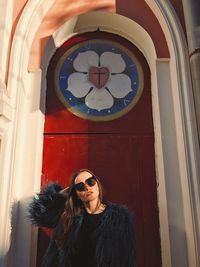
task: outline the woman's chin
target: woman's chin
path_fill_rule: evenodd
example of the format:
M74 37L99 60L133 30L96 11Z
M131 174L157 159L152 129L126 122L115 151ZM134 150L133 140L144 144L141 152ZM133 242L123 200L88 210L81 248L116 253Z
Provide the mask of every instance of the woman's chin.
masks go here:
M96 197L91 195L86 198L87 203L88 201L92 201L96 199Z
M86 196L84 200L84 202L87 202L92 201L98 198L97 197L97 196L93 194L89 194L91 195Z

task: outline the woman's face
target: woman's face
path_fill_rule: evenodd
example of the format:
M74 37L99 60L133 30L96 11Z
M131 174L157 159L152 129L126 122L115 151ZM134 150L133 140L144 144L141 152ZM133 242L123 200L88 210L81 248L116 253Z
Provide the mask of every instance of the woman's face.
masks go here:
M97 182L96 182L94 186L90 187L85 181L87 181L85 180L93 176L92 174L86 171L82 172L81 172L75 179L74 183L77 184L82 182L84 185L85 190L81 192L80 193L77 189L76 192L77 196L79 197L82 202L89 202L99 198L99 188Z

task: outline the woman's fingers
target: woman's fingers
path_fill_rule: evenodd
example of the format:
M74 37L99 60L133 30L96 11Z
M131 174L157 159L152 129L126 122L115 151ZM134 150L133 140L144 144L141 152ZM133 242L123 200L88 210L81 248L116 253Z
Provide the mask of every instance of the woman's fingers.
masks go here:
M66 196L67 194L68 196L69 190L69 186L65 188L58 192L61 194Z

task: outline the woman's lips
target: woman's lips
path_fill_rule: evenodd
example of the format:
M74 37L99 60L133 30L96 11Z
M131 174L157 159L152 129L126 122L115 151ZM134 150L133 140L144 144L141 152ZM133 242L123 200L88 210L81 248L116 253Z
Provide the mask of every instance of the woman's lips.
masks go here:
M89 196L94 193L91 191L89 192L87 192L86 195Z

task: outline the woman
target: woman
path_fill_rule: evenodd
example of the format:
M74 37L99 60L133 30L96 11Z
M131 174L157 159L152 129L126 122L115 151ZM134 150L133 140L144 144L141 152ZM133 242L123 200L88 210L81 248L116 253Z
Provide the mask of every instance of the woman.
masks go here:
M134 238L132 218L126 206L119 205L108 202L104 200L102 186L98 178L89 169L82 169L72 175L69 188L63 189L57 184L51 184L46 187L43 193L38 194L33 200L29 207L29 216L33 224L42 227L54 228L54 233L51 239L50 243L43 260L43 267L128 267L135 267L135 261Z

